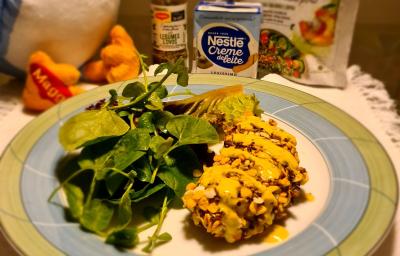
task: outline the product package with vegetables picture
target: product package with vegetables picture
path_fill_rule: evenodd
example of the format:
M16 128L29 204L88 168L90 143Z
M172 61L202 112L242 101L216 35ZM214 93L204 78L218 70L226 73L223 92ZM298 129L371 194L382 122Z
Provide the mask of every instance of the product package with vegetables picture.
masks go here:
M325 0L313 1L291 0L262 0L263 12L260 33L257 77L261 78L269 74L277 74L301 84L337 87L345 87L347 83L346 72L359 0ZM243 0L240 2L254 2L251 0Z

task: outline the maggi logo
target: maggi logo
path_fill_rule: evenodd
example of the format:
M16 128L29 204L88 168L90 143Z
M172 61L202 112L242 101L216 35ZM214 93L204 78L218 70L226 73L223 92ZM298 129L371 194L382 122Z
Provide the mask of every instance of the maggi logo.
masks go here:
M39 91L40 96L45 99L49 100L54 103L59 103L67 98L72 96L72 93L70 92L65 84L48 70L44 67L38 64L32 64L30 68L31 76L34 83L37 87Z

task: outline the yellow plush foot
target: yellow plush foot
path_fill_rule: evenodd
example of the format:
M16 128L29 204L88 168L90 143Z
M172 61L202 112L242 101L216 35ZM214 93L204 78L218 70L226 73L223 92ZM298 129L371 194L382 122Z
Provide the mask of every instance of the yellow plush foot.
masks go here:
M56 64L46 53L39 51L32 53L29 61L26 82L22 97L25 108L34 111L43 111L60 102L83 91L83 90L75 86L79 79L80 73L73 65L65 64Z
M115 25L111 31L110 34L109 44L102 49L100 54L101 60L94 61L87 64L84 70L84 76L86 80L97 83L106 82L111 83L135 78L139 75L140 67L140 63L138 53L132 39L121 25Z

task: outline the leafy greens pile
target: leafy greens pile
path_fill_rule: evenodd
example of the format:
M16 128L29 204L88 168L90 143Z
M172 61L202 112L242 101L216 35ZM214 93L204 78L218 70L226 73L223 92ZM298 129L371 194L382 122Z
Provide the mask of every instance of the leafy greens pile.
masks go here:
M143 251L150 252L157 246L172 239L170 234L161 232L161 227L173 198L182 196L188 183L193 181L193 171L202 167L190 145L199 144L212 144L218 142L218 134L212 125L203 119L188 115L175 115L165 110L162 99L168 96L168 89L162 84L170 75L177 74L177 85L188 86L188 72L181 59L174 64L168 63L161 64L155 71L155 76L165 70L166 74L157 82L148 83L146 72L147 68L141 55L142 70L144 75L143 83L137 81L126 85L120 96L115 90L111 90L109 99L101 101L69 119L59 130L59 141L68 152L81 149L77 162L80 168L64 180L50 196L49 201L62 187L66 195L69 213L85 229L104 237L107 243L126 248L134 247L139 243L138 233L156 225L154 233L149 237ZM157 193L162 199L159 207L144 207L143 214L148 223L140 226L131 225L136 203L140 203ZM90 173L90 182L85 190L73 182L81 177L83 173Z

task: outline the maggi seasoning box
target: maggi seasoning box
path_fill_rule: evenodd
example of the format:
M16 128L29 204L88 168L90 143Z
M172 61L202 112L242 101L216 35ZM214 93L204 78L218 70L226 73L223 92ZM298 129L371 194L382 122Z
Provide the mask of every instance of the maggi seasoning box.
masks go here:
M262 15L262 6L258 3L239 3L217 2L202 2L196 6L194 16L194 61L192 71L194 73L205 73L249 77L255 78L257 74L260 22Z

